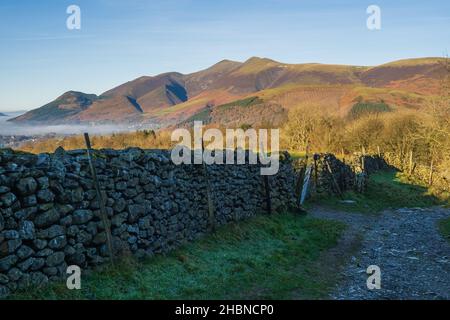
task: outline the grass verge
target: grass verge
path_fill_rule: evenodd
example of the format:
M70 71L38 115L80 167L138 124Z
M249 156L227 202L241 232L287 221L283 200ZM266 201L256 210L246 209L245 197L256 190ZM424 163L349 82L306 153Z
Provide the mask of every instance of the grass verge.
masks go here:
M325 297L329 289L334 283L332 278L321 275L317 266L322 252L336 245L338 239L344 229L344 225L338 222L322 220L291 214L268 216L258 216L245 221L224 226L215 233L195 242L188 244L165 257L161 256L140 262L130 258L124 260L114 268L108 267L83 277L81 290L70 291L65 287L65 283L56 283L40 289L27 290L13 295L11 299L288 299L293 297L312 298L320 298Z
M312 199L312 203L323 205L339 210L346 211L368 213L377 213L383 210L391 208L394 209L406 207L428 207L446 203L435 196L424 185L415 184L408 180L406 175L398 172L390 171L383 171L371 175L367 190L362 194L351 191L344 192L343 199L335 196L317 196Z

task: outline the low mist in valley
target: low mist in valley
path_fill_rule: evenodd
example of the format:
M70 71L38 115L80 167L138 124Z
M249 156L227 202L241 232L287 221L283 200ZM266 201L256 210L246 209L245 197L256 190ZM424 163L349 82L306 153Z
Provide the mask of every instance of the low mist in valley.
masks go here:
M94 135L101 134L109 134L121 132L133 131L141 129L155 129L155 126L141 126L117 124L63 124L55 125L33 124L20 124L8 121L8 120L16 117L26 112L3 112L4 116L0 116L0 136L10 136L14 135L21 136L37 136L53 134L58 135L67 135L80 134L86 132Z

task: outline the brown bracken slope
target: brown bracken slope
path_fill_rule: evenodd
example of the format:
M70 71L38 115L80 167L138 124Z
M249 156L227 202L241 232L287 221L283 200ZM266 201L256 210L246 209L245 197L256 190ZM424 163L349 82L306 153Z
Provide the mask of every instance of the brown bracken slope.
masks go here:
M195 119L213 122L240 124L253 124L263 121L281 121L289 108L300 106L323 109L332 112L345 115L357 101L382 102L389 104L394 110L404 108L420 108L427 98L438 93L439 82L444 70L441 58L427 58L403 60L373 67L317 64L287 64L264 58L253 57L243 63L226 60L220 62L207 69L187 75L174 72L153 76L144 76L121 85L98 96L75 92L68 92L46 105L31 111L10 121L18 122L63 123L104 122L136 124L155 123L162 125L186 124Z

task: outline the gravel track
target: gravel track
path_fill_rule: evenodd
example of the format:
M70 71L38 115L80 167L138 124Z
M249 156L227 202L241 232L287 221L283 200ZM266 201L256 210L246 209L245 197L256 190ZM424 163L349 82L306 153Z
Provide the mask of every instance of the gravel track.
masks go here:
M348 299L352 300L369 299L425 299L430 300L441 299L450 300L450 243L439 234L437 222L441 219L450 217L450 210L439 207L432 208L406 208L385 211L377 215L338 212L323 208L316 208L310 213L315 217L341 221L348 225L344 239L359 239L358 249L354 252L344 252L348 246L342 246L342 255L346 257L345 266L339 270L340 281L330 295L329 299ZM381 270L381 289L368 290L366 283L368 276L366 270L369 265L378 265Z

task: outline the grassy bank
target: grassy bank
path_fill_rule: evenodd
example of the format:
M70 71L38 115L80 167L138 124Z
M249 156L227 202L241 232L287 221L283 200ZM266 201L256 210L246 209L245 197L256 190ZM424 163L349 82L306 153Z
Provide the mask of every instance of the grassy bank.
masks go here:
M268 299L319 298L324 297L334 282L333 275L320 275L319 260L322 252L334 246L344 228L341 223L322 220L291 214L259 216L237 224L232 224L222 227L216 234L207 236L203 239L187 245L165 257L156 257L143 262L138 262L130 258L124 259L118 266L96 271L82 278L82 290L70 291L65 287L65 283L53 284L44 288L18 293L11 298L20 299Z
M367 213L376 213L385 209L394 208L392 209L407 207L428 207L447 203L444 199L440 199L433 194L427 187L416 182L410 181L406 175L398 172L390 171L385 172L379 172L370 176L370 180L366 192L362 194L351 191L345 192L342 199L336 196L331 196L326 195L314 197L311 203L327 206L338 210Z

